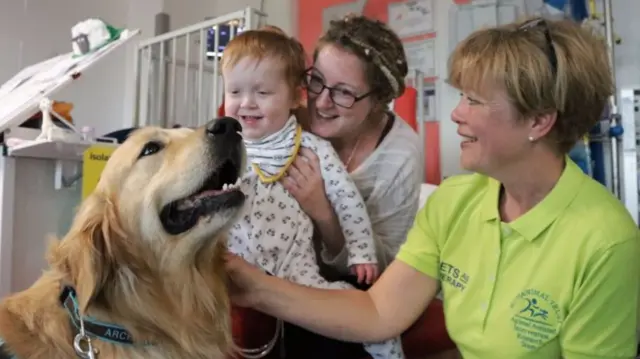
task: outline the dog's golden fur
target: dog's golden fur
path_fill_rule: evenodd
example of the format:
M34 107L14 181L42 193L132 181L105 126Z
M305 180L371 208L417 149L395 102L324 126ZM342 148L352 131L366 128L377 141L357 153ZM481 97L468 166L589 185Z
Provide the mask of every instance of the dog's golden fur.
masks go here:
M76 357L73 347L74 330L67 313L60 304L59 296L64 285L72 285L76 290L81 312L96 319L126 327L136 342L148 340L154 345L121 345L93 339L92 343L99 351L99 359L143 358L148 359L223 358L231 348L229 306L223 267L223 259L226 228L235 215L236 209L216 213L207 221L202 221L193 229L181 235L171 236L162 230L158 214L160 206L196 190L214 164L215 158L204 130L145 128L137 131L113 153L94 193L83 202L68 234L60 241L52 243L48 252L49 269L29 289L6 298L0 306L0 336L19 359L67 359ZM160 152L138 159L141 149L148 143L154 141L163 145Z

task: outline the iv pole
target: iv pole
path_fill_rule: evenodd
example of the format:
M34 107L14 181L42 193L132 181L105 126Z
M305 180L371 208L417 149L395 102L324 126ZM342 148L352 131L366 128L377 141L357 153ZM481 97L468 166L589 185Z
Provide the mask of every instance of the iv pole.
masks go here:
M607 50L611 71L612 79L615 91L609 100L610 109L609 114L610 125L609 130L609 134L611 141L612 186L614 195L620 199L623 197L620 191L620 166L619 162L620 144L619 140L623 133L623 129L620 125L620 117L618 106L618 92L616 87L615 64L615 54L614 49L615 43L613 27L612 0L604 0L604 16L605 34L607 46Z

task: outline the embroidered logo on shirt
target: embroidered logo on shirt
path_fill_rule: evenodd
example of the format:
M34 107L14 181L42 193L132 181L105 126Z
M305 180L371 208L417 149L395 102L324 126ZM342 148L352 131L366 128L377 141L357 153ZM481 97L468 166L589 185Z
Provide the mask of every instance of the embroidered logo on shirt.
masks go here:
M513 313L512 320L516 337L523 348L530 350L536 350L555 338L558 334L562 315L558 304L553 300L549 294L538 290L530 288L523 291L512 301L511 308Z
M470 279L468 274L457 267L449 263L445 262L441 262L439 267L440 279L442 283L446 283L461 291L464 291Z

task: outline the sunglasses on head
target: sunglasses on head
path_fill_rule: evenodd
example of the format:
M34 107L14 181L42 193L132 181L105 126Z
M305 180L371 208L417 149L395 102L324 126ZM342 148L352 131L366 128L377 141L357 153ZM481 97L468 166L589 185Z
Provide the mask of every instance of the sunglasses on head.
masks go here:
M546 41L547 48L546 51L547 56L551 65L552 72L554 76L557 74L557 56L553 44L548 25L545 19L540 18L536 18L526 22L519 27L518 30L523 31L528 31L539 28L543 30Z

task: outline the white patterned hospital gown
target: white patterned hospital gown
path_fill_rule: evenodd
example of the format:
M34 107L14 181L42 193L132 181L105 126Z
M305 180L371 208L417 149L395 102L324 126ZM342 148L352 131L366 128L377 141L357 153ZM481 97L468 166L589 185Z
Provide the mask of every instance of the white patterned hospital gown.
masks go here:
M248 169L240 184L246 198L244 209L237 222L231 226L228 246L229 250L273 275L304 285L320 288L344 289L353 288L349 283L340 281L329 282L320 275L313 243L313 223L295 199L280 182L263 183L251 165L255 163L267 174L277 173L286 162L288 153L292 153L296 127L295 120L289 121L281 131L256 144L246 140ZM313 150L319 159L327 197L332 205L342 227L349 256L348 265L377 262L371 225L363 199L331 144L309 133L302 131L302 146ZM375 358L404 358L399 337L382 343L367 343L364 348ZM269 148L275 149L271 154Z

